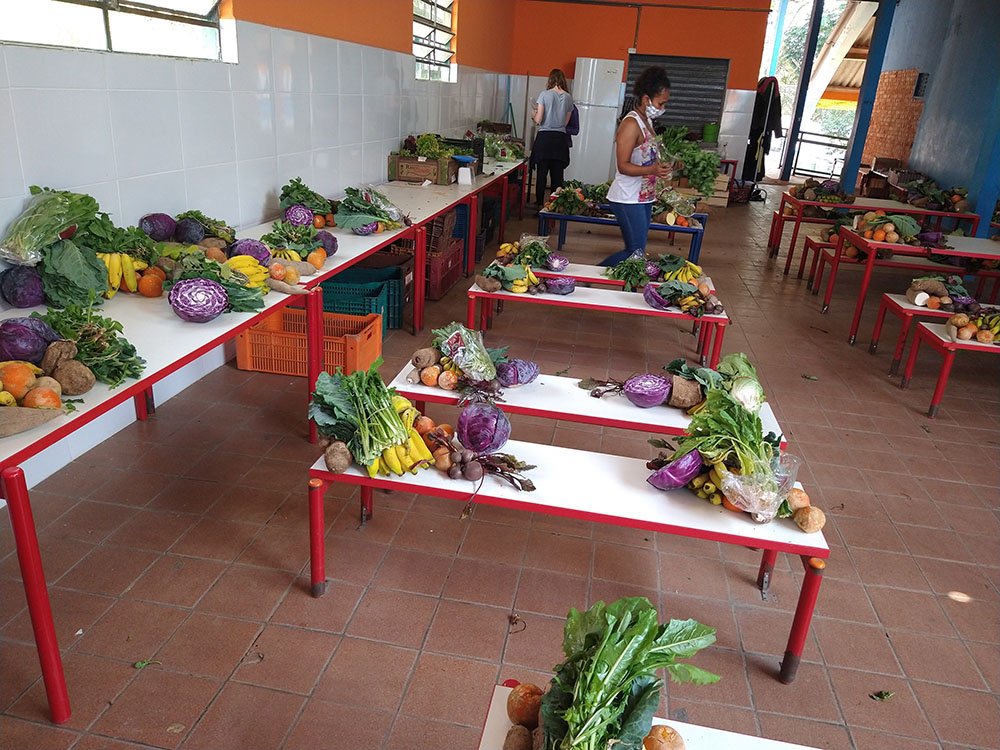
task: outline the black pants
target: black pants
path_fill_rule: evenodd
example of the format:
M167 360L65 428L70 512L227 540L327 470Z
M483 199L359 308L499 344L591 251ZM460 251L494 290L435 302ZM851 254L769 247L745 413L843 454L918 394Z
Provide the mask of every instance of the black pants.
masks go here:
M561 160L546 159L537 161L536 184L536 201L539 208L546 202L549 194L557 188L563 186L563 176L565 165ZM546 191L547 177L551 177L551 189Z

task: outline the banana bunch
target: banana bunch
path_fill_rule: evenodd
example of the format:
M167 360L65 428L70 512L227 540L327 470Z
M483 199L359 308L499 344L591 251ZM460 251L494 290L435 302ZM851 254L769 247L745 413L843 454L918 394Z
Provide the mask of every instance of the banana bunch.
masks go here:
M699 497L707 500L714 505L721 505L723 501L721 470L722 464L714 464L709 471L697 476L688 483L687 487L691 490Z
M501 244L497 253L497 258L500 259L510 256L516 256L519 251L519 242L514 242L512 243L505 243Z
M693 283L702 276L702 268L690 261L685 261L683 265L672 271L665 273L663 277L663 281L671 280L675 280L687 283Z
M525 275L521 278L512 280L509 286L509 291L516 293L527 293L531 291L533 287L537 287L540 283L540 279L535 275L529 266L524 266Z
M272 256L285 261L295 261L297 262L302 261L302 256L296 251L285 248L272 249Z
M225 263L229 268L246 278L247 282L242 285L249 287L265 287L266 281L269 276L269 272L267 268L259 263L256 258L246 255L238 255L228 259Z
M699 309L704 307L706 303L705 298L699 292L695 292L679 299L675 302L682 312L697 315Z
M1000 312L992 312L994 313L982 314L971 321L976 326L979 331L988 330L995 336L1000 335Z
M124 285L128 292L136 292L138 288L138 272L147 268L148 264L144 261L136 259L124 253L104 253L98 252L97 256L104 264L108 271L108 289L104 294L109 300Z
M414 422L421 414L408 399L397 394L392 399L393 406L407 431L408 437L404 443L388 447L383 451L382 455L366 468L370 478L377 475L388 476L392 474L400 476L405 472L416 474L419 469L433 465L433 456L414 426Z
M462 370L449 356L442 356L438 363L438 364L443 370L448 371L460 376L462 375Z

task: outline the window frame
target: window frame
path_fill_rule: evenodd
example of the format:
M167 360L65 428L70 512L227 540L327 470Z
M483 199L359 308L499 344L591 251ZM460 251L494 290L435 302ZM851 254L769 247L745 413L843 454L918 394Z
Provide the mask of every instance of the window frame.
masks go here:
M456 0L414 0L414 7L412 23L412 50L414 58L416 79L452 83L457 82L457 65L455 61L457 42L457 34L455 12ZM417 12L418 5L429 6L431 16L423 15ZM451 26L447 26L438 20L439 13L447 13ZM432 38L438 35L447 35L448 41L443 43ZM430 74L435 68L441 73L437 79ZM429 30L425 34L418 26Z

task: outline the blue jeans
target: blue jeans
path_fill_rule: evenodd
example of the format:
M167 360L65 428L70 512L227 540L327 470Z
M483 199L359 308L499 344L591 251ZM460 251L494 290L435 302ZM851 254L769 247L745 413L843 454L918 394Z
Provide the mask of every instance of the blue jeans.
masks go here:
M652 203L623 203L609 202L610 207L620 227L625 244L625 250L613 254L601 261L598 265L605 266L613 266L637 252L644 255L647 242L648 233L651 222Z

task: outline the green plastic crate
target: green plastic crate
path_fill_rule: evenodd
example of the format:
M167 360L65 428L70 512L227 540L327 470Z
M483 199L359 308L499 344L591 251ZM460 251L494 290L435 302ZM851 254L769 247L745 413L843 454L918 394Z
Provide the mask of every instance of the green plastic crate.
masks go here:
M349 283L337 280L331 280L321 283L324 311L342 314L363 315L374 313L381 315L383 335L388 329L388 291L386 282L360 283Z
M399 329L403 327L403 323L405 292L405 275L407 268L412 272L412 261L405 267L401 265L390 266L379 268L354 266L338 273L335 278L336 283L343 283L356 285L381 283L385 285L387 293L387 320L386 324L389 329Z

